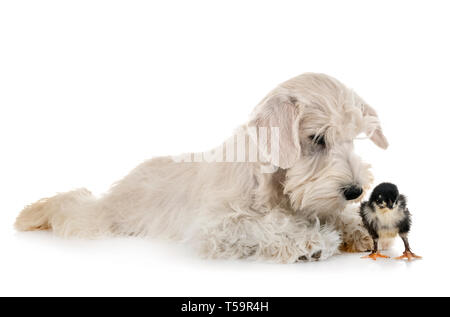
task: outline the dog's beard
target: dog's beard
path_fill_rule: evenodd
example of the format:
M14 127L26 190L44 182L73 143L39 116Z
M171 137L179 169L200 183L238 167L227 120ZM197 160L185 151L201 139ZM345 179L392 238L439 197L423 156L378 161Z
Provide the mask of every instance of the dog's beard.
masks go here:
M313 216L341 212L349 204L361 201L365 193L369 188L372 181L373 177L369 170L370 166L364 162L358 157L351 152L344 152L349 149L342 149L342 150L320 155L302 158L291 168L287 172L284 187L284 193L288 195L293 209L307 215ZM356 184L362 188L363 192L360 196L353 200L346 200L343 195L343 188L350 184ZM346 153L344 157L341 153Z
M291 205L295 211L301 211L302 213L310 216L315 215L319 216L322 213L338 212L344 209L349 202L344 199L336 184L329 180L317 179L317 180L308 182L295 186L295 188L289 190L288 194L290 199ZM286 183L289 188L290 181L295 182L295 177Z

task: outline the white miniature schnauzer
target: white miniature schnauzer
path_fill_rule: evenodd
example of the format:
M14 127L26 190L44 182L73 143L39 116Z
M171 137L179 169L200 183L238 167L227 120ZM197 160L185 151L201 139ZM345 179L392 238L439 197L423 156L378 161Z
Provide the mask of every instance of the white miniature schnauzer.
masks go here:
M362 225L354 202L360 201L373 179L368 166L353 151L353 140L363 132L378 146L384 149L389 145L382 132L376 112L351 90L335 79L323 74L307 73L286 81L273 90L258 104L248 123L238 128L234 135L221 146L209 152L188 154L177 157L158 157L145 162L116 184L102 197L96 198L87 189L79 189L40 200L25 208L18 217L14 227L22 231L51 229L60 236L96 237L110 235L132 235L156 237L187 242L197 248L203 256L218 258L253 258L285 263L325 259L340 251L365 251L372 248L372 240Z

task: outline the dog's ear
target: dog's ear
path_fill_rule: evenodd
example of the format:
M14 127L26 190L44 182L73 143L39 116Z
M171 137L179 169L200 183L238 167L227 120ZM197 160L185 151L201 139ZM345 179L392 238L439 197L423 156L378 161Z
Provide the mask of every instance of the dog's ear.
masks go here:
M300 117L296 98L283 95L276 95L267 98L257 107L253 117L248 124L249 127L256 127L258 138L258 151L259 155L264 155L266 159L274 165L285 169L293 166L300 156L299 127L299 121ZM260 132L262 128L266 128L270 135L271 140L270 145L268 138L262 142ZM272 138L277 136L274 132L278 132L278 142L272 142ZM272 148L273 144L278 145L278 149Z
M362 106L363 115L367 123L368 128L366 133L374 143L378 146L383 149L387 149L389 144L386 138L383 133L378 116L376 112L372 107L365 103Z

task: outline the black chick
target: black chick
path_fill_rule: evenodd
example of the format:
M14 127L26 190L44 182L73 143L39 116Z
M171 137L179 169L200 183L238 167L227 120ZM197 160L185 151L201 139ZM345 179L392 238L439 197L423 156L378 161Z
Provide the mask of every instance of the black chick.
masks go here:
M396 185L389 183L382 183L374 188L369 200L362 203L360 207L360 214L364 225L373 239L374 244L374 248L371 253L363 258L370 258L374 260L379 257L384 258L388 258L388 256L378 253L378 239L384 237L394 238L398 234L402 238L405 248L403 255L394 259L401 259L406 258L409 260L420 257L411 252L407 236L411 226L411 216L406 204L407 204L406 197L399 193Z

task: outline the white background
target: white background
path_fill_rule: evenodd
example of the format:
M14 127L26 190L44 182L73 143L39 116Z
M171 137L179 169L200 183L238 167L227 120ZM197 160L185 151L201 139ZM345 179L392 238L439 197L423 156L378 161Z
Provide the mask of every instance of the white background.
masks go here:
M93 295L198 296L409 295L450 295L448 266L449 256L448 158L450 22L447 1L264 1L17 1L0 1L0 193L0 295ZM361 260L361 254L340 255L319 263L280 265L239 261L202 260L183 246L141 239L63 240L45 232L16 233L12 226L20 210L37 199L79 187L86 187L98 195L140 162L153 156L205 150L221 143L240 124L245 122L252 109L268 91L284 80L307 71L328 73L353 88L377 110L391 146L385 152L366 140L357 141L357 152L372 165L377 181L393 181L408 198L414 222L410 238L413 251L423 256L424 260L411 263L389 260ZM388 254L398 255L404 250L400 240Z

